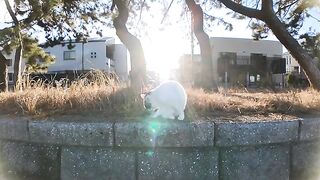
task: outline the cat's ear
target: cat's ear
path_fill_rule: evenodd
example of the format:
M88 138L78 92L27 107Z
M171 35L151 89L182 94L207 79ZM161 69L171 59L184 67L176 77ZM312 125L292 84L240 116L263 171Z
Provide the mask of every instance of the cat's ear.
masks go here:
M142 93L141 92L140 97L143 99L152 92L144 92L146 93Z
M147 93L143 93L139 95L141 96L140 97L143 99L145 98L146 94Z

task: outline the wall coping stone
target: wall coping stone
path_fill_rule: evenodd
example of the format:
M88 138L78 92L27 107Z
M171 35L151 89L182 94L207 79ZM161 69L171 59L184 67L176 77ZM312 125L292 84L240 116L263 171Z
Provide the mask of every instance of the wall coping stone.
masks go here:
M219 122L203 121L194 122L184 121L155 120L149 121L127 121L105 122L70 122L22 120L10 120L5 119L0 121L0 139L60 145L81 146L116 147L159 147L170 148L191 147L211 147L216 146L221 147L251 145L257 145L283 143L301 141L307 141L320 138L320 118L309 118L307 119L295 119L288 121L258 122L224 123Z
M266 144L287 142L294 141L298 140L298 136L299 120L293 120L291 121L265 122L260 122L238 123L217 123L216 134L216 146L224 146L245 145Z
M310 140L319 139L320 137L320 118L310 118L306 119L301 119L300 122L300 140L302 141L306 141Z
M67 122L57 122L35 121L31 121L29 124L30 141L39 143L62 144L72 145L95 146L113 146L113 124L107 122L103 123L99 123Z
M125 122L119 122L115 123L115 137L116 141L114 145L124 147L189 147L210 146L214 145L214 122L195 122L173 121L163 120L161 121L149 121Z

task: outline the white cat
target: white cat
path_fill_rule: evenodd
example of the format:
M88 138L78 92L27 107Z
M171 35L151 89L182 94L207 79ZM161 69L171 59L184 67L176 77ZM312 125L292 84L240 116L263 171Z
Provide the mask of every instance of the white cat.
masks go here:
M165 81L155 88L148 92L140 95L144 101L144 107L148 110L152 111L155 113L151 116L154 117L158 117L160 116L167 119L175 119L176 117L180 120L184 120L184 111L186 106L187 100L187 96L185 91L182 85L179 83L175 81Z

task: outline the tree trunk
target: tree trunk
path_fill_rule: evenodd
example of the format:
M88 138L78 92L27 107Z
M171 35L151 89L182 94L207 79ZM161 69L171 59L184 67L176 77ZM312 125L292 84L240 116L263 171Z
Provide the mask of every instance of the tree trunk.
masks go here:
M214 80L213 74L212 55L209 36L206 34L203 28L203 11L200 5L196 4L194 0L186 0L186 3L188 7L192 14L193 25L193 29L200 46L201 60L201 71L200 82L199 82L201 87L207 90L209 90L216 86L216 82Z
M7 60L5 56L0 52L0 92L6 92L8 89L8 77L7 75L8 71L7 64Z
M22 79L21 78L21 66L22 50L22 44L20 44L16 49L15 54L14 67L13 82L15 86L15 89L20 90L21 88Z
M119 14L113 21L114 26L116 30L117 35L121 41L127 48L130 54L131 66L130 77L131 83L131 87L138 93L140 93L144 84L146 80L146 67L145 58L142 46L140 40L129 32L126 26L126 23L129 15L129 11L125 1L118 0L114 0L114 5L118 7Z
M14 24L17 28L18 33L17 40L19 44L16 49L15 55L14 66L13 82L15 86L15 88L20 90L21 88L21 65L22 53L23 49L22 46L23 46L22 42L21 29L20 24L15 13L14 13L10 4L8 0L5 0L6 8L10 15L12 19Z
M274 15L270 15L265 20L266 23L272 31L273 33L278 39L290 52L293 57L297 60L299 64L303 69L306 74L310 84L314 89L320 90L320 71L319 69L313 61L312 57L308 54L306 50L304 50L301 46L290 34L286 29L283 23Z

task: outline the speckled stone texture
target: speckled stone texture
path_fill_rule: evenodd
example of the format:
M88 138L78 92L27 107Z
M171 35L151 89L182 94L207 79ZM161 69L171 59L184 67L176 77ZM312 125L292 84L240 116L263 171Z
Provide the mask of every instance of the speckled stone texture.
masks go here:
M24 120L13 120L7 119L9 120L1 120L0 123L0 139L20 140L24 140L25 141L29 140L28 129L28 121Z
M214 124L211 122L203 122L199 123L195 122L169 121L162 120L164 121L154 121L132 122L129 123L125 122L119 122L115 123L115 132L116 146L125 147L206 147L214 145Z
M306 143L296 144L292 146L292 166L290 179L295 180L319 180L320 178L320 143L319 141L317 142L310 142Z
M14 177L14 179L35 179L58 180L60 172L60 162L58 161L59 157L59 147L51 146L38 145L25 143L12 142L0 141L0 167L3 174L2 175L7 177L11 177L10 180Z
M43 143L47 143L67 145L73 145L94 146L113 146L113 132L112 128L113 124L111 123L81 123L49 122L40 122L36 121L29 123L29 127L30 141L34 142Z
M301 121L300 132L300 140L302 141L319 139L320 141L320 118L310 118Z
M248 145L252 145L265 144L287 142L292 141L296 141L298 138L298 133L299 121L286 121L282 122L270 122L248 123L217 123L216 134L216 146L227 146Z
M135 153L130 151L95 148L69 147L71 148L63 148L61 156L61 180L112 180L131 180L135 179Z
M227 180L269 180L274 179L281 180L285 180L289 179L289 146L270 146L252 147L237 147L225 148L222 151L221 160L220 179Z
M199 149L193 149L185 150L180 148L178 149L170 149L152 150L140 152L138 155L138 179L141 180L197 180L195 179L204 180L213 180L218 179L218 151L214 149L207 150Z

